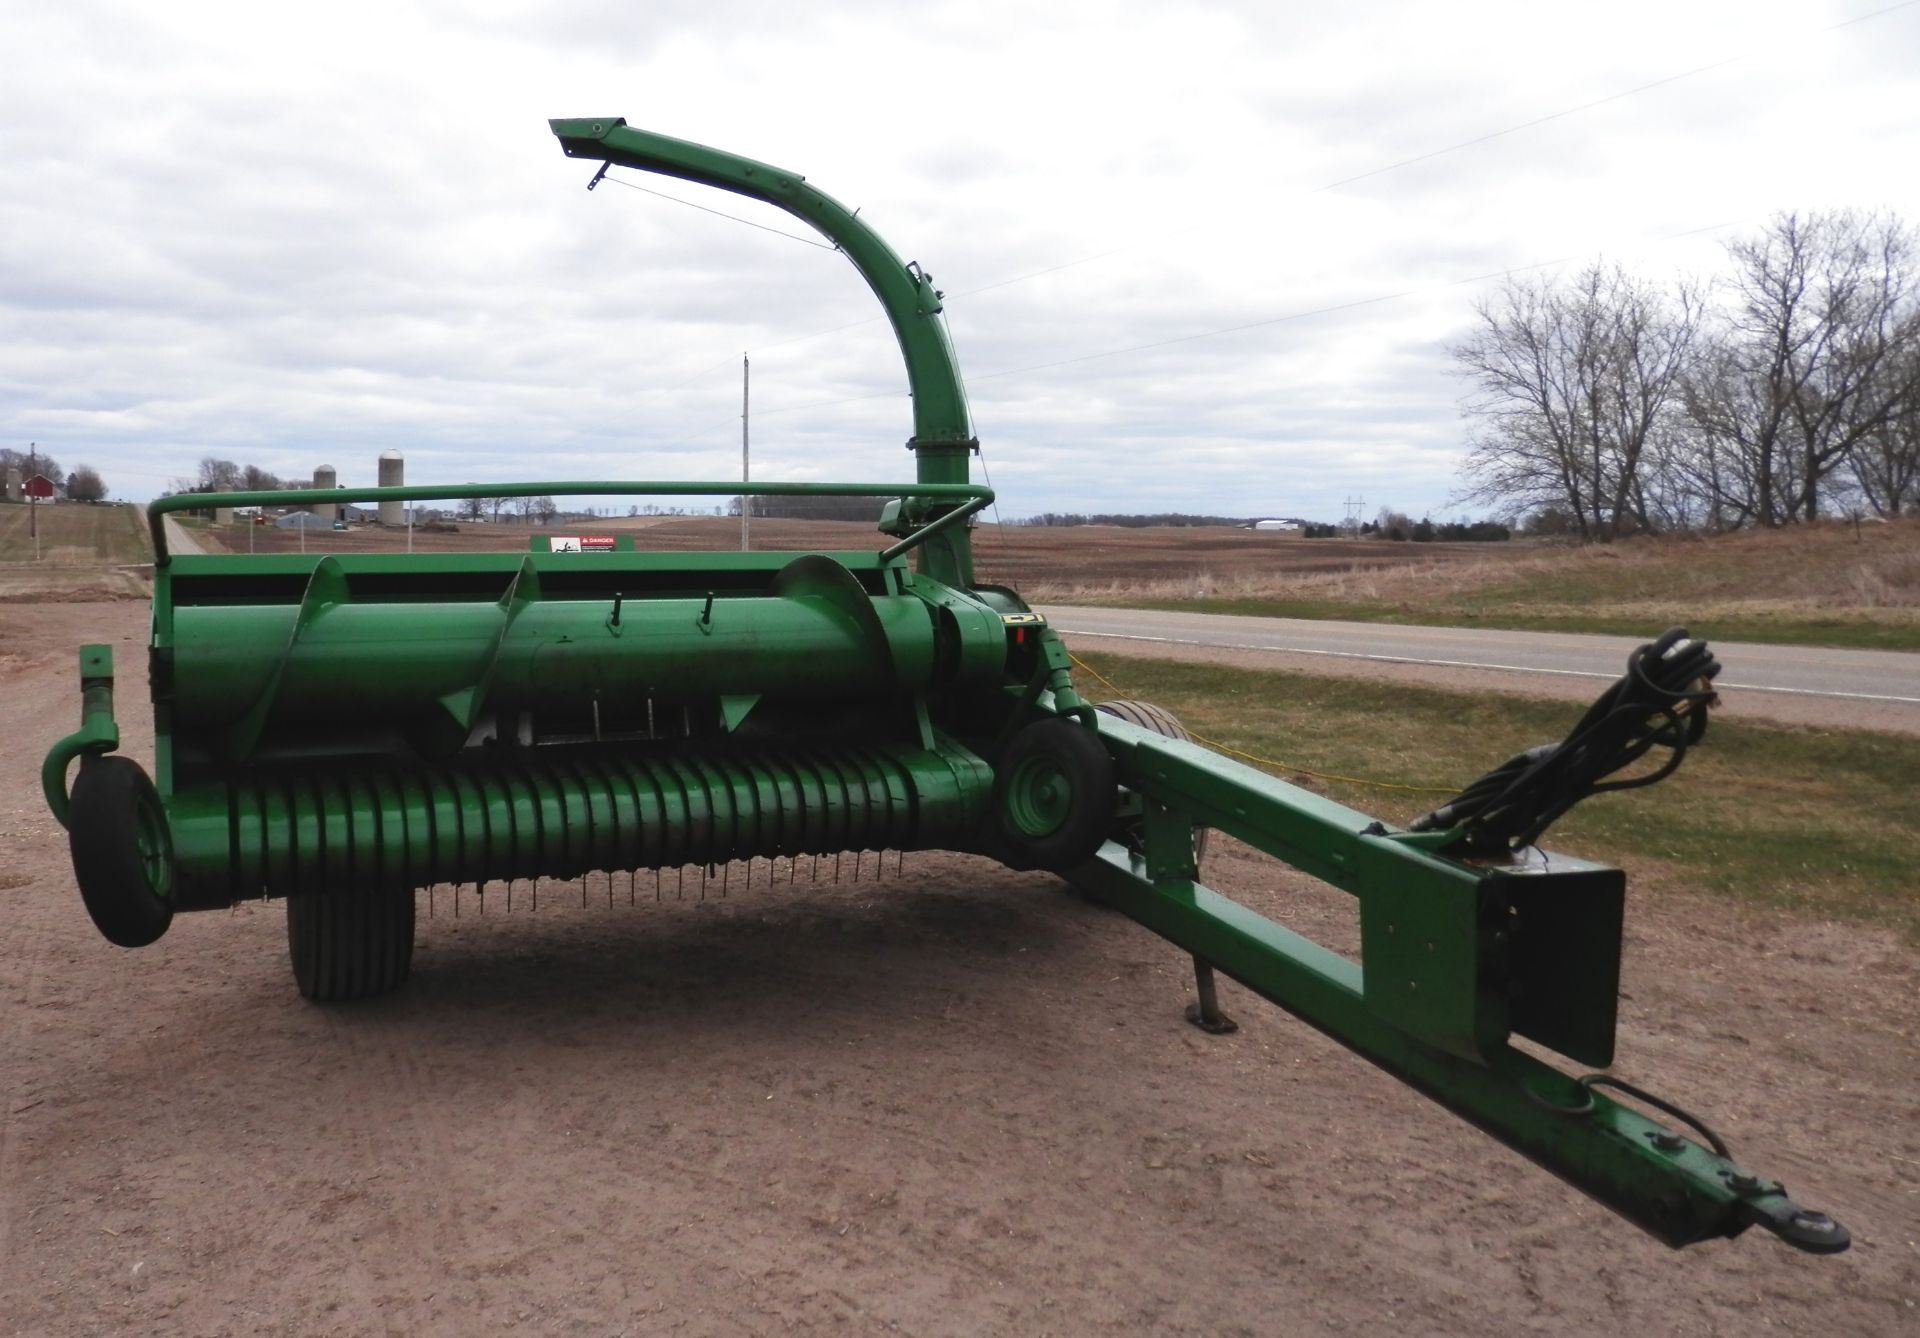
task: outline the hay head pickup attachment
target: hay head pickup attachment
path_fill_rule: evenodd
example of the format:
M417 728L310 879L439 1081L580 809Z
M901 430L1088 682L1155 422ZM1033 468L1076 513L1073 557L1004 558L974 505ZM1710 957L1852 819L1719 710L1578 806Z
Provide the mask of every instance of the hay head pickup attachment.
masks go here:
M415 889L845 851L949 849L1059 873L1194 955L1201 1025L1224 1030L1211 982L1222 970L1672 1245L1738 1234L1755 1223L1808 1251L1844 1250L1847 1232L1744 1167L1693 1117L1601 1073L1579 1079L1513 1046L1519 1037L1590 1067L1612 1063L1624 885L1621 872L1536 850L1545 824L1653 747L1677 759L1704 728L1717 664L1681 631L1650 645L1566 743L1513 758L1411 829L1398 829L1202 749L1160 710L1135 702L1093 707L1076 693L1062 641L1013 591L975 582L967 521L992 495L968 478L974 434L931 278L796 173L629 127L617 117L552 122L567 155L683 178L777 204L842 248L878 297L902 347L912 397L917 481L907 486L575 481L166 497L149 507L157 563L149 669L157 739L152 773L119 754L109 648L81 649L82 728L53 746L42 773L48 804L67 827L82 900L106 938L132 948L158 939L176 912L284 897L295 981L314 1000L365 998L401 984L411 959ZM171 555L162 517L192 507L563 494L847 494L887 498L877 545L850 552ZM1224 832L1359 899L1362 951L1356 962L1309 941L1207 888L1198 865L1206 829Z

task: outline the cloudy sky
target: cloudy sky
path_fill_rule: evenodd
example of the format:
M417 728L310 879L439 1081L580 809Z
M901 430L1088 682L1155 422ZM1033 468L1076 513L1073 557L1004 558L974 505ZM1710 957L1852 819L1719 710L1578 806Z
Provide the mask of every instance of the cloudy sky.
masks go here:
M842 257L630 189L583 190L593 167L564 158L545 127L550 116L611 116L792 168L850 206L940 283L1002 515L1058 510L1182 510L1338 518L1348 496L1417 513L1447 511L1465 433L1445 350L1502 272L1608 256L1653 276L1716 271L1724 241L1784 208L1887 207L1920 222L1920 2L1808 2L1212 4L642 0L120 5L0 0L8 46L0 61L0 443L98 467L117 496L146 499L210 453L298 476L325 460L349 483L369 483L380 450L403 450L411 482L542 477L737 478L741 352L752 351L756 477L863 480L911 477L904 375L875 302ZM615 173L748 219L805 230L769 207L681 183Z

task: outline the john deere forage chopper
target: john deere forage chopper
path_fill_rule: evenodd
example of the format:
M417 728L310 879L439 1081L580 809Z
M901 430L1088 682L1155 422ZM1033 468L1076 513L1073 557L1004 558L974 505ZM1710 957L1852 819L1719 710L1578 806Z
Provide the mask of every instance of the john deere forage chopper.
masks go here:
M55 744L42 771L47 801L67 828L85 907L107 939L132 948L157 940L176 912L284 897L296 983L316 1001L374 996L407 977L417 888L868 849L966 851L1061 874L1195 956L1201 1025L1220 1026L1211 973L1222 970L1676 1247L1758 1225L1812 1252L1845 1249L1847 1232L1735 1163L1706 1126L1604 1074L1574 1077L1512 1046L1519 1036L1586 1066L1612 1063L1624 888L1619 871L1534 849L1547 823L1650 749L1666 750L1666 774L1705 728L1717 666L1703 645L1676 630L1635 654L1626 675L1562 744L1514 757L1409 829L1399 829L1211 753L1144 703L1089 704L1075 689L1061 640L1012 590L975 581L967 523L992 495L968 479L975 439L931 278L798 174L600 118L551 123L567 155L679 177L771 202L810 224L843 250L879 298L902 348L914 407L914 484L804 485L591 480L168 497L148 508L157 560L149 668L156 734L153 774L118 754L110 649L81 648L82 729ZM483 554L188 556L168 553L162 517L183 508L545 494L734 494L883 496L882 542L862 552L692 554L609 551ZM1357 897L1361 960L1335 954L1228 900L1199 881L1197 834L1217 829ZM1608 1092L1664 1112L1674 1125L1649 1119Z

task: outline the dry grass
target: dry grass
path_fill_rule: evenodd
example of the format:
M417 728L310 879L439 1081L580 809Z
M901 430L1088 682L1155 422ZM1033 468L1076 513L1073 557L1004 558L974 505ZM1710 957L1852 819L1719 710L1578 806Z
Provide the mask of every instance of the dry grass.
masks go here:
M1920 649L1920 521L1854 526L1838 523L1715 537L1640 539L1602 547L1517 545L1465 560L1454 554L1438 561L1412 552L1400 564L1359 566L1336 571L1214 570L1152 580L1086 579L1069 575L1027 592L1038 599L1172 607L1263 615L1637 634L1678 622L1720 639Z
M144 598L150 588L146 573L131 568L152 559L140 509L131 506L59 504L39 506L31 519L25 505L0 505L0 600L17 603L77 600ZM29 521L37 523L40 543L37 561Z
M1920 649L1920 520L1857 526L1835 522L1766 533L1647 539L1587 547L1541 543L1412 545L1370 540L1313 540L1220 527L1140 529L1095 526L1055 529L982 525L974 533L980 580L1013 586L1033 602L1160 606L1261 615L1644 635L1679 622L1720 640ZM769 549L864 549L877 542L871 526L837 522L755 521L754 546ZM660 517L635 534L639 548L668 550L729 549L738 545L737 520ZM414 536L421 551L526 550L531 527L495 524ZM405 532L367 528L306 535L310 551L390 551L405 546ZM241 526L206 535L233 551L299 551L298 533ZM628 527L620 522L571 524L585 532Z

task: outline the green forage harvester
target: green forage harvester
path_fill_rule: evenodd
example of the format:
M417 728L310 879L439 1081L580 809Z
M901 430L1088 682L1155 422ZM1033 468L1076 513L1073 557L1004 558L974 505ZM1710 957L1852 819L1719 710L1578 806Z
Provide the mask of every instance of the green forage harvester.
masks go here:
M772 203L812 226L845 253L878 297L899 342L913 398L914 483L845 484L577 480L169 496L148 507L157 561L149 664L156 739L151 771L119 753L109 648L81 648L82 728L53 746L42 773L48 803L69 831L78 890L104 936L131 948L159 939L175 913L283 897L297 987L320 1002L367 998L403 984L413 951L415 890L607 875L649 871L654 896L727 890L731 862L816 856L866 851L960 850L1059 874L1194 956L1199 999L1189 1016L1211 1032L1231 1029L1213 994L1216 969L1271 1000L1673 1246L1738 1234L1755 1223L1815 1253L1846 1249L1847 1231L1733 1161L1719 1138L1694 1117L1603 1072L1577 1076L1513 1047L1515 1037L1595 1069L1613 1063L1624 891L1621 872L1536 848L1545 826L1586 795L1666 775L1705 729L1718 664L1680 628L1649 645L1565 741L1513 757L1407 829L1397 828L1208 751L1147 703L1084 701L1057 633L1012 590L975 581L968 525L993 494L969 479L976 439L932 278L799 174L599 117L550 123L567 156L682 178ZM859 552L672 554L542 535L527 554L169 554L162 517L192 508L544 495L851 496L885 499L878 541ZM1205 886L1200 865L1207 830L1221 831L1358 899L1363 950L1355 961L1300 937ZM1655 749L1666 761L1649 777L1605 779Z

